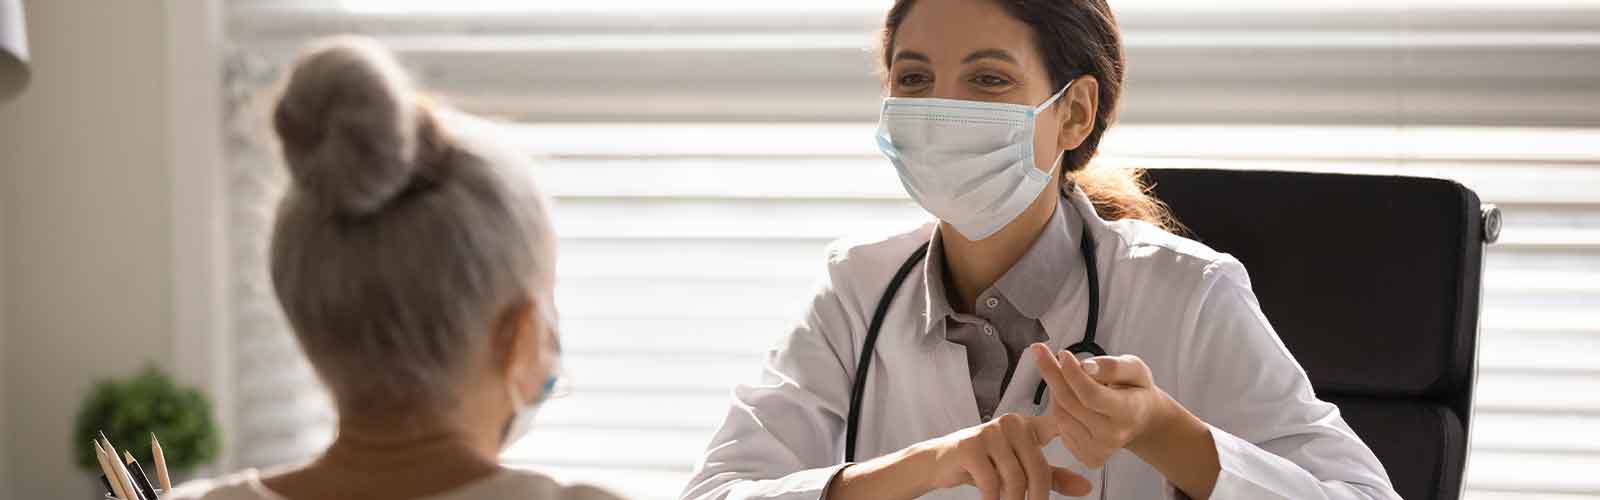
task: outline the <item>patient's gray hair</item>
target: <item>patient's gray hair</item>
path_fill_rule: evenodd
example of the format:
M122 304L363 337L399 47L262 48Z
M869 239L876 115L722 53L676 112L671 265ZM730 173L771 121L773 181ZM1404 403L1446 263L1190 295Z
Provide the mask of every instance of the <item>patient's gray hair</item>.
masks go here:
M447 411L458 402L454 392L467 373L468 364L488 348L492 323L507 307L550 292L556 249L545 200L528 177L528 162L451 119L451 115L420 98L390 53L371 39L340 37L313 43L296 61L272 118L293 183L279 207L271 247L271 272L276 293L305 353L344 412Z

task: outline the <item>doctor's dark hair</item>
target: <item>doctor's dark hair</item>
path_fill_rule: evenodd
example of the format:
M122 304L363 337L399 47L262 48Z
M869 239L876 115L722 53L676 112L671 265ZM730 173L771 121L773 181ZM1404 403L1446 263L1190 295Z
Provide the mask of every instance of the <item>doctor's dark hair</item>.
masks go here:
M420 98L390 53L369 38L341 37L315 42L296 59L274 111L273 123L293 183L278 207L269 254L273 287L302 349L344 413L421 415L446 413L459 403L456 392L475 362L490 348L491 328L499 315L511 307L549 292L556 250L545 198L535 189L524 161L475 132L466 116L451 115Z
M1102 217L1108 220L1133 219L1145 221L1167 230L1179 230L1179 226L1163 203L1151 196L1139 170L1116 167L1091 167L1090 163L1105 132L1115 120L1118 101L1123 88L1125 63L1119 26L1106 0L991 0L1013 18L1030 26L1036 46L1044 60L1054 88L1060 88L1073 79L1085 75L1095 78L1098 84L1098 107L1093 128L1080 146L1064 153L1062 182L1075 182L1086 194ZM887 14L880 44L883 65L886 71L893 55L893 45L898 29L915 4L916 0L895 0Z

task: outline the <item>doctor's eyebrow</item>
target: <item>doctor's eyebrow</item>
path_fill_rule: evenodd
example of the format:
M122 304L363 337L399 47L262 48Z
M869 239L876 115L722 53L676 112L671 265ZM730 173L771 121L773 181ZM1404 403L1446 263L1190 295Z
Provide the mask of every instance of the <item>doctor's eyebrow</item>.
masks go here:
M897 52L890 63L901 61L899 60L912 60L927 63L931 63L931 59L925 54L920 52L908 50Z
M1017 64L1017 59L1004 49L992 48L987 49L981 49L973 52L962 59L961 64L967 64L983 59L995 59Z

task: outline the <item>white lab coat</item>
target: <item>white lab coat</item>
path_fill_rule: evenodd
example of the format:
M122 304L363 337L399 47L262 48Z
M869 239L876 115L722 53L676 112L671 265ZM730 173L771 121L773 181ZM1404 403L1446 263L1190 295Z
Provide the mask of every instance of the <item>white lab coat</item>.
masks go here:
M1211 426L1221 466L1212 499L1399 499L1381 464L1345 423L1336 407L1316 398L1305 374L1262 315L1244 267L1232 257L1141 222L1100 220L1080 191L1068 193L1070 204L1095 237L1101 278L1101 317L1096 341L1111 354L1134 354L1148 363L1157 385ZM828 250L827 277L802 321L768 355L760 383L736 388L731 408L682 497L686 499L817 499L842 465L844 429L850 391L870 317L888 281L914 249L931 238L932 223L913 231L870 242L838 242ZM864 398L856 458L863 461L980 423L963 347L925 333L928 298L920 263L894 298L878 340ZM1126 450L1116 453L1102 470L1087 470L1056 440L1044 450L1050 463L1076 470L1095 485L1089 498L1130 499L1183 498L1158 472ZM1086 278L1077 272L1042 321L1052 347L1059 351L1082 338L1087 313ZM1022 356L996 413L1042 414L1047 407L1034 406L1031 397L1040 378L1031 356ZM971 486L934 492L922 498L978 498Z

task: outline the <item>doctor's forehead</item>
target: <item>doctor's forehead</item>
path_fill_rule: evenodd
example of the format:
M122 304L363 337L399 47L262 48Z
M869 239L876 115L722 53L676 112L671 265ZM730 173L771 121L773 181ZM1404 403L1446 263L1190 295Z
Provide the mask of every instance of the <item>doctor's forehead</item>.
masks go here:
M1034 43L1034 35L1028 25L1010 16L1002 6L991 0L917 0L896 32L892 47L891 60L903 58L921 59L925 57L938 65L959 63L976 53L996 55L994 48L1010 57L1020 66L1030 67L1039 63L1040 58Z

